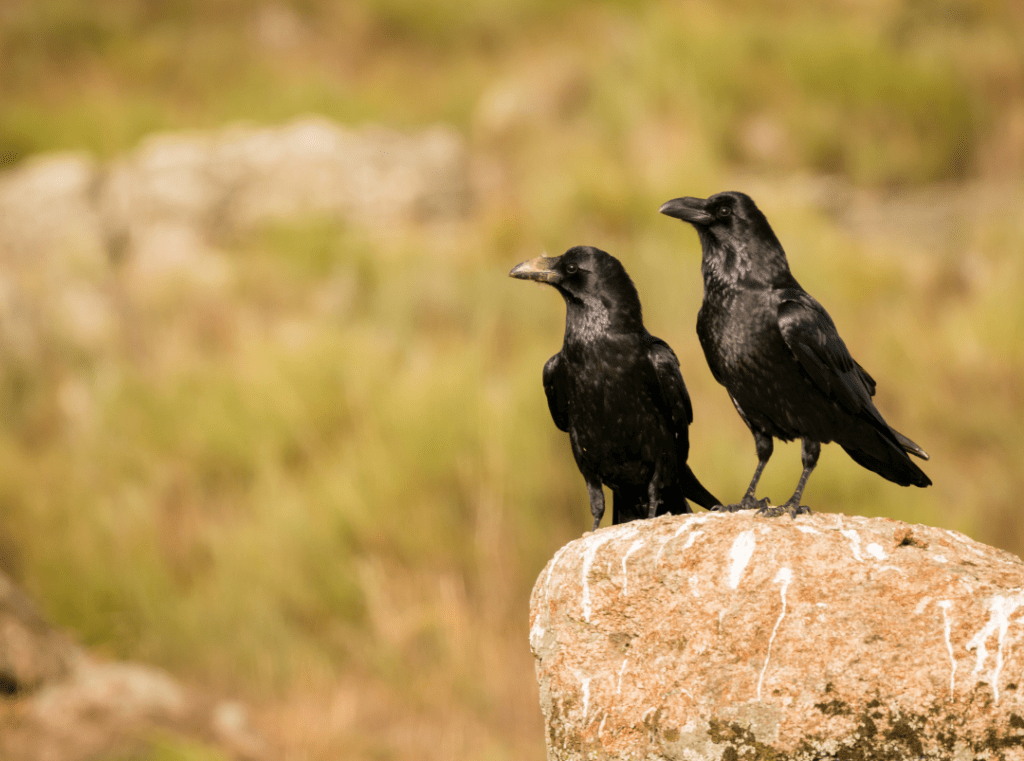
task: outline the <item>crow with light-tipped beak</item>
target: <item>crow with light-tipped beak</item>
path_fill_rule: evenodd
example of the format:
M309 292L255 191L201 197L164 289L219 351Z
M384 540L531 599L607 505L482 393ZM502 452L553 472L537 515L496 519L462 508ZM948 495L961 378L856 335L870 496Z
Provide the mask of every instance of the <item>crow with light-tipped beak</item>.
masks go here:
M596 248L579 246L555 258L540 257L517 265L510 273L511 277L548 283L559 291L566 303L566 325L562 350L548 360L543 371L543 382L551 414L557 427L569 433L574 457L588 488L594 531L598 528L605 510L602 483L613 491L613 524L659 515L691 512L687 498L708 509L720 502L703 487L687 465L689 449L688 426L692 421L692 406L674 353L664 341L650 335L644 327L638 292L618 259Z

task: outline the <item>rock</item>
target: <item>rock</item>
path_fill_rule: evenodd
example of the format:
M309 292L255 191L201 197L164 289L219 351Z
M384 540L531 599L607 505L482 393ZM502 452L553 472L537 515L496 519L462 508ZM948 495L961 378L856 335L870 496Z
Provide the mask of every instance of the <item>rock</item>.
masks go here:
M467 153L463 139L452 129L438 126L410 135L380 127L350 129L320 117L304 117L279 127L232 126L211 133L179 133L150 136L136 151L113 162L99 190L99 203L111 239L131 246L153 226L185 227L197 230L207 237L226 231L245 231L268 221L320 214L333 215L368 224L464 216L469 200Z
M97 190L97 202L113 259L126 261L130 276L144 292L167 282L204 285L228 282L213 242L227 235L244 234L269 222L313 216L330 216L366 226L387 228L397 223L458 219L466 214L470 200L468 156L464 141L453 129L438 126L410 135L379 127L350 129L319 117L304 117L279 127L232 126L215 132L177 133L151 136L135 151L112 162Z
M193 698L165 672L140 664L97 661L84 654L67 677L50 683L21 701L17 711L5 719L0 713L0 758L16 761L86 761L98 758L123 758L138 754L141 737L155 729L188 733L201 721Z
M95 194L100 175L95 161L83 154L60 153L32 158L12 170L0 174L0 350L18 357L34 356L43 342L41 326L53 323L66 327L71 339L92 345L100 344L108 335L109 309L95 298L94 281L108 268L107 245L101 218L95 205ZM65 294L65 286L73 282L78 284ZM83 323L76 322L87 311Z
M66 638L50 627L26 595L17 588L4 574L0 573L0 692L8 695L28 692L47 682L59 680L69 674L73 666L81 656L81 652Z
M705 513L636 522L589 533L559 550L539 577L532 594L530 634L546 723L548 759L841 759L1024 759L1024 562L952 531L889 520L819 513L795 519Z
M456 132L440 125L411 136L380 127L349 130L320 117L306 117L279 128L229 128L222 133L215 150L211 171L229 191L220 207L221 223L230 228L247 229L266 221L327 213L371 225L413 220L462 218L469 205L468 158L464 142Z
M32 261L36 264L59 265L59 269L102 266L105 262L105 247L100 220L94 204L94 195L99 176L96 162L88 155L76 153L58 153L31 158L10 171L0 173L0 266L8 267L13 263Z
M465 141L453 128L437 125L410 135L380 126L349 128L318 116L306 116L277 127L232 126L214 131L151 135L135 150L101 167L87 154L67 153L38 156L0 175L0 264L51 257L105 267L111 254L116 260L148 247L150 239L172 236L198 250L222 232L246 231L268 221L322 213L377 227L412 221L458 219L464 217L470 206L469 161Z
M404 225L462 220L471 208L469 156L465 141L455 129L440 125L409 134L378 126L350 128L312 115L275 127L238 125L216 130L151 135L132 151L101 165L86 155L67 153L35 157L0 175L0 350L31 362L48 347L65 342L95 354L119 337L125 317L137 304L164 308L184 293L218 296L234 282L236 265L221 247L270 223L313 217L329 217L373 231L391 231ZM272 24L285 23L275 5L264 7Z
M164 671L145 664L99 661L50 626L23 592L0 572L0 758L4 761L88 761L92 759L141 757L139 752L155 729L215 742L237 759L258 761L279 756L250 724L246 707L238 701L221 701L215 704L194 691L183 687Z

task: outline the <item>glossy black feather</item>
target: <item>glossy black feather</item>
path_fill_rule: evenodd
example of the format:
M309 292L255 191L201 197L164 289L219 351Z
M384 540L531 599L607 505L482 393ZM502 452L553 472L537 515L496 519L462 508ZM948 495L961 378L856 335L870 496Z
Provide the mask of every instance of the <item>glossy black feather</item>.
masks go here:
M743 193L727 192L706 199L682 198L665 203L662 212L691 223L696 228L702 245L703 304L698 315L697 332L712 374L728 391L737 410L755 436L760 463L741 506L752 507L757 478L771 453L771 438L804 440L804 475L787 507L796 510L806 479L816 462L820 443L837 442L859 463L899 485L928 486L931 481L906 453L928 459L921 448L888 425L872 402L877 383L852 357L828 313L792 276L783 248L755 203Z
M577 247L556 258L539 258L515 267L512 276L549 283L558 289L566 302L566 325L562 350L546 362L542 379L552 418L559 429L568 432L575 460L588 485L595 529L603 512L602 483L613 491L613 523L648 517L653 504L655 514L690 512L688 498L709 509L719 501L701 485L687 465L689 448L688 427L694 416L675 352L663 341L649 334L643 325L641 305L633 283L618 260L597 248Z

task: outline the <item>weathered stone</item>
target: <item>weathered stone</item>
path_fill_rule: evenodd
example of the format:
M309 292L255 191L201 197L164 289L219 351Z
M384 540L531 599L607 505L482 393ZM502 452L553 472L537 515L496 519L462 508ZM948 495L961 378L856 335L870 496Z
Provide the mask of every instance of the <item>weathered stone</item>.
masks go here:
M88 155L76 153L55 153L31 159L11 170L0 174L0 266L7 267L16 262L31 261L37 266L56 266L60 269L102 266L105 262L105 248L100 220L94 204L94 195L99 176L96 162Z
M26 595L19 590L4 574L0 573L0 693L17 694L37 688L44 683L54 681L66 676L81 656L80 651L66 638L50 627Z
M334 218L370 230L388 230L412 223L460 220L469 211L471 198L468 149L461 135L450 127L436 126L409 134L382 127L350 128L320 117L306 116L280 126L235 125L216 130L151 135L132 151L101 165L87 155L67 153L35 157L0 175L0 346L7 355L31 361L57 340L96 353L118 338L136 303L159 308L186 293L218 295L233 283L236 267L221 247L265 224L312 217Z
M182 686L164 671L144 664L99 661L47 623L25 594L0 572L0 758L4 761L90 761L96 758L134 758L153 729L214 740L235 759L259 761L280 757L250 725L245 704L225 700L214 704L201 695Z
M947 530L894 521L818 513L796 519L706 513L636 522L593 532L559 550L537 580L531 603L531 637L546 724L549 759L851 759L1021 759L1024 753L1024 565L1019 558Z
M279 127L232 126L211 133L179 133L150 136L136 151L112 162L98 190L99 205L111 242L131 250L137 248L151 227L192 228L203 240L224 231L246 230L269 220L324 214L370 224L430 218L459 218L465 213L469 199L467 154L464 142L454 130L439 126L411 135L379 127L350 129L319 117L305 117Z

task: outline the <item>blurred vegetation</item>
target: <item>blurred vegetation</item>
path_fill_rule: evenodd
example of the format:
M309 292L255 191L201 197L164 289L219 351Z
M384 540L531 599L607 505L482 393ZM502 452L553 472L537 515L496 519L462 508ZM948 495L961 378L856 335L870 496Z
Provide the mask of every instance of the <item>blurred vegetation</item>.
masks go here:
M879 381L879 405L889 420L931 452L929 490L902 490L859 468L835 446L826 448L805 500L827 511L876 514L943 525L1020 553L1024 548L1019 499L1024 481L1024 302L1024 221L1019 213L1024 165L1024 10L1013 0L875 0L863 3L477 0L250 3L240 0L6 0L0 16L0 153L7 163L46 149L84 149L109 158L155 130L206 127L240 119L269 123L311 110L350 123L381 122L409 129L439 121L454 123L469 139L480 193L473 215L458 228L421 226L384 236L330 219L295 220L222 245L231 275L223 287L134 302L112 342L85 352L54 333L30 356L7 352L0 373L0 565L30 589L52 618L102 654L151 661L212 690L245 695L257 705L260 727L299 758L542 758L543 738L527 641L527 603L533 580L555 549L588 527L586 492L564 437L550 422L539 381L542 364L561 344L563 308L558 295L504 277L522 259L588 242L621 257L638 284L649 328L678 352L695 407L693 468L714 493L738 499L756 463L751 438L706 367L692 328L701 294L696 235L654 211L666 198L738 187L752 193L774 224L799 279L830 311L856 357ZM796 444L778 447L760 491L782 501L800 470ZM152 759L218 757L170 740L154 749ZM919 221L921 209L940 210L947 225ZM848 211L877 210L864 222Z

